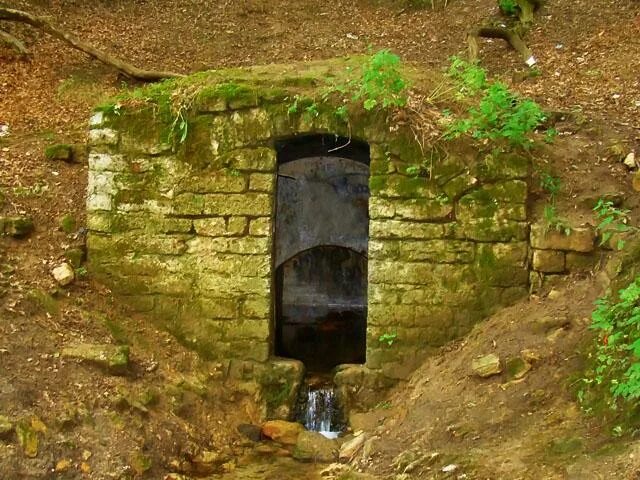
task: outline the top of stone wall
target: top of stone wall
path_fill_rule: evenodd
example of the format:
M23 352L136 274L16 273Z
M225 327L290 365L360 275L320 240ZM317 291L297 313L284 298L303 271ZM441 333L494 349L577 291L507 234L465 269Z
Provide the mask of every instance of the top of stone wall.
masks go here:
M126 130L131 132L137 147L146 136L153 147L140 153L156 154L163 153L157 139L164 138L167 150L182 140L181 122L190 123L201 115L240 112L260 107L267 110L270 117L283 119L282 123L291 124L290 117L299 117L299 122L318 123L318 117L333 117L329 123L324 118L324 128L307 128L298 124L291 129L273 127L272 137L308 130L330 130L334 133L356 136L372 141L382 141L385 134L373 126L386 119L386 113L378 110L365 111L361 102L351 101L352 92L340 93L335 89L361 77L363 67L370 57L363 55L318 61L215 70L197 73L187 77L166 80L126 92L97 107L90 126L95 130L108 127L121 131ZM442 73L403 65L401 69L403 76L408 80L413 91L430 92L442 79ZM347 106L349 122L335 116L337 106ZM91 138L92 144L109 143L109 138ZM118 147L125 152L129 146L125 137ZM236 121L243 122L239 116Z

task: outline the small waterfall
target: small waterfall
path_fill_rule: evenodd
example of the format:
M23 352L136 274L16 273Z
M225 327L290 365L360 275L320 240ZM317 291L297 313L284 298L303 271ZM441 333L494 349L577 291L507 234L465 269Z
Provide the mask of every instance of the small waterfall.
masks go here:
M332 383L324 379L313 378L307 380L301 389L298 403L297 414L297 420L304 425L307 430L318 432L328 438L337 438L343 429L342 413L339 407L337 399Z

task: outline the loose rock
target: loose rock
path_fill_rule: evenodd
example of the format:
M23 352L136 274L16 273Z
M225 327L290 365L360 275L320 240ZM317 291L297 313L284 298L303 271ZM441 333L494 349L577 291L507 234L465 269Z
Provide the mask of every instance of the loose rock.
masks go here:
M72 283L75 278L75 274L73 268L69 264L65 262L55 267L51 272L52 275L58 284L62 286L66 286Z
M263 436L277 442L286 445L294 445L297 443L298 437L304 428L300 423L284 421L285 420L273 420L265 423L262 427L261 431Z
M360 433L360 434L349 440L343 443L340 449L338 457L341 462L348 462L353 459L360 450L364 444L368 436L364 433Z
M298 437L293 454L293 458L300 461L310 461L328 463L334 462L338 456L337 441L326 438L318 432L304 431L298 435Z
M500 360L498 356L494 354L490 354L474 359L471 366L473 371L480 377L485 378L501 373L502 369L500 364Z
M18 217L0 217L0 235L10 236L14 238L24 238L33 231L34 227L33 220L29 217L22 216Z
M627 155L623 161L624 164L628 169L633 170L638 168L638 164L636 160L635 152L632 151Z
M58 161L73 162L73 150L71 145L67 144L58 144L49 146L45 150L45 157L49 160Z
M241 424L237 426L237 431L250 440L254 442L260 441L261 437L261 429L259 426L251 424Z
M120 373L124 371L128 365L129 361L129 347L125 345L93 344L78 344L78 345L67 347L63 349L62 356L66 358L72 358L93 363L113 373Z
M10 435L10 434L13 430L13 425L7 416L0 415L0 438L4 438Z

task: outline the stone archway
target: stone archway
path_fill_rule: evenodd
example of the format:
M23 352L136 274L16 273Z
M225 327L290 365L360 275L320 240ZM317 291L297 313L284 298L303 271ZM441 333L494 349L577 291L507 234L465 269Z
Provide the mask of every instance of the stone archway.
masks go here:
M274 248L275 292L275 355L299 359L311 370L328 371L342 363L365 363L366 353L368 218L369 146L363 142L331 135L307 135L277 142L278 162Z

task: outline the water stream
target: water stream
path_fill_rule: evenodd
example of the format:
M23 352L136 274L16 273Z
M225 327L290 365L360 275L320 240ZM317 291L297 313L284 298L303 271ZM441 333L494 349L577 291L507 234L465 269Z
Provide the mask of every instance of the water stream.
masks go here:
M304 425L307 430L318 432L328 438L337 438L344 428L344 424L342 416L342 412L339 406L332 382L325 378L312 377L307 379L300 392L297 409L297 420Z

